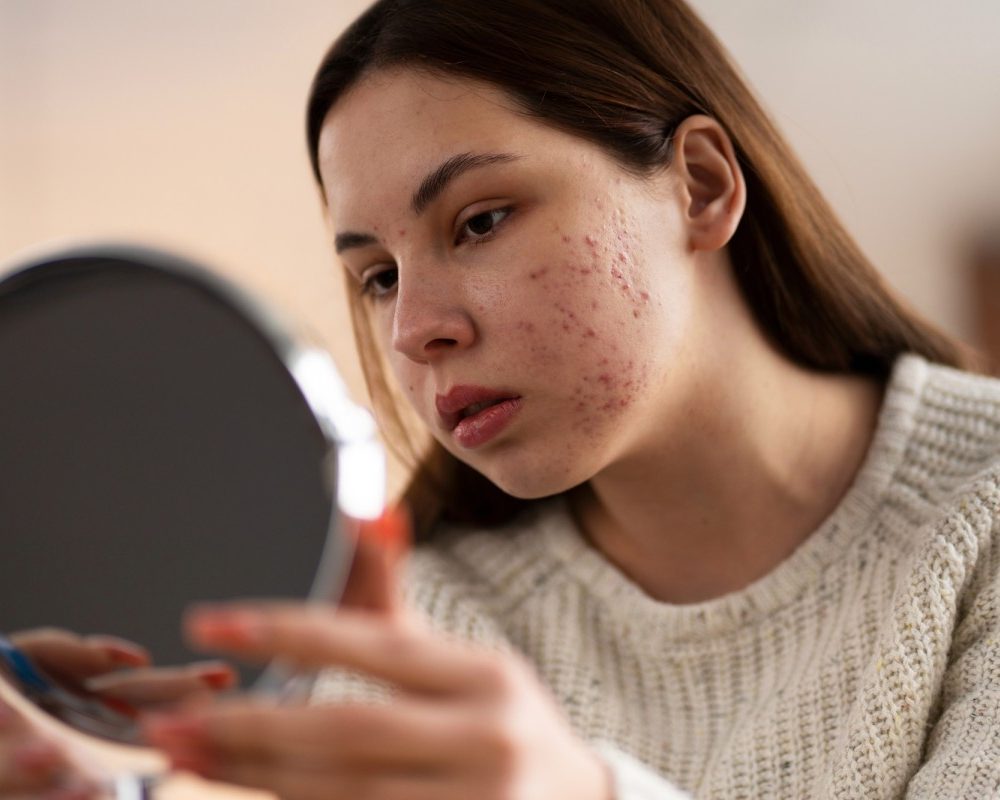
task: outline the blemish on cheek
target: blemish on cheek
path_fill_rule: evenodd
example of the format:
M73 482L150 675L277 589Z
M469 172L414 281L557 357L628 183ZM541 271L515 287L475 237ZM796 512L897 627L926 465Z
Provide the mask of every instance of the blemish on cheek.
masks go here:
M641 299L645 302L649 301L650 297L649 293L645 291L640 291L640 295Z
M563 234L565 235L562 235L562 239L563 243L570 243L571 239L572 238L568 235Z
M532 280L536 280L541 277L548 273L549 267L543 267L536 270L529 272L529 278Z
M593 328L587 328L584 335L589 338L594 338L596 337L596 333Z
M406 229L399 229L398 234L399 237L405 237L407 233Z
M530 333L534 332L535 328L534 323L527 321L521 321L517 323L516 328Z
M589 235L585 235L584 240L587 245L592 248L596 248L597 244L597 240L593 236Z

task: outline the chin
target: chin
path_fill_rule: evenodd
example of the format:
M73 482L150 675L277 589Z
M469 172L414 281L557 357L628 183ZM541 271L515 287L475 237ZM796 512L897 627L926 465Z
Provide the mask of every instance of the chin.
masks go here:
M470 465L506 493L518 499L527 500L539 499L563 493L579 485L588 479L588 475L577 475L575 470L571 471L563 465L492 464L485 468L475 465Z

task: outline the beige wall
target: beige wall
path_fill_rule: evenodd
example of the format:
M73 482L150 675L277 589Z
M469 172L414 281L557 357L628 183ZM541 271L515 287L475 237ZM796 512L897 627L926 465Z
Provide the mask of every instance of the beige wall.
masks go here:
M85 0L0 0L0 258L54 236L123 237L159 243L204 258L282 306L331 346L351 384L359 388L336 273L307 166L302 130L303 104L312 70L331 39L366 4L360 0ZM956 245L966 229L1000 217L1000 77L1000 4L993 0L962 0L947 6L938 0L754 0L696 0L696 4L727 42L863 246L911 302L954 332L965 332Z
M307 164L303 130L303 108L312 72L331 40L365 5L361 0L281 3L267 0L0 0L0 260L21 248L55 237L126 238L161 244L199 257L273 300L330 344L355 387L360 386L343 317L338 278Z

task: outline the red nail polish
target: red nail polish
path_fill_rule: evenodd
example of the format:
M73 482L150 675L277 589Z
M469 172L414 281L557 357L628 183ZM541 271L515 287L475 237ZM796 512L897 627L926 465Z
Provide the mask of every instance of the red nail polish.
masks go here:
M141 651L130 649L116 645L105 645L102 649L115 664L137 667L146 666L151 662L148 655Z
M262 631L256 619L237 612L200 612L190 617L187 629L196 642L208 646L237 647L237 648L252 647L262 642Z
M399 506L387 507L379 518L366 525L372 538L388 550L395 554L401 553L410 546L410 522L407 513Z
M115 712L130 718L137 718L139 713L136 707L125 701L111 697L103 697L101 700L103 704Z
M224 669L221 669L203 673L199 676L200 680L213 690L223 690L231 688L235 685L236 677L232 671Z

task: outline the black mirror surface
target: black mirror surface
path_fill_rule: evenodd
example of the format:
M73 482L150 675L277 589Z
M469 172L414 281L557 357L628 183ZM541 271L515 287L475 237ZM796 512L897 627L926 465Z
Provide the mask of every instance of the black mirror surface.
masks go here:
M335 597L348 559L337 502L337 443L314 412L316 398L307 398L289 363L300 352L291 337L244 295L194 265L159 252L123 248L88 249L35 260L0 277L0 567L0 630L16 642L18 633L55 627L81 634L111 634L146 646L157 664L178 665L206 658L187 649L179 631L182 612L193 601L253 597ZM111 738L128 739L131 733L102 708L96 720L86 708L60 714L64 719ZM33 677L49 678L42 669L38 676L20 674L22 689L30 693ZM17 650L5 663L6 673L18 676ZM242 684L252 683L256 674L244 671Z

